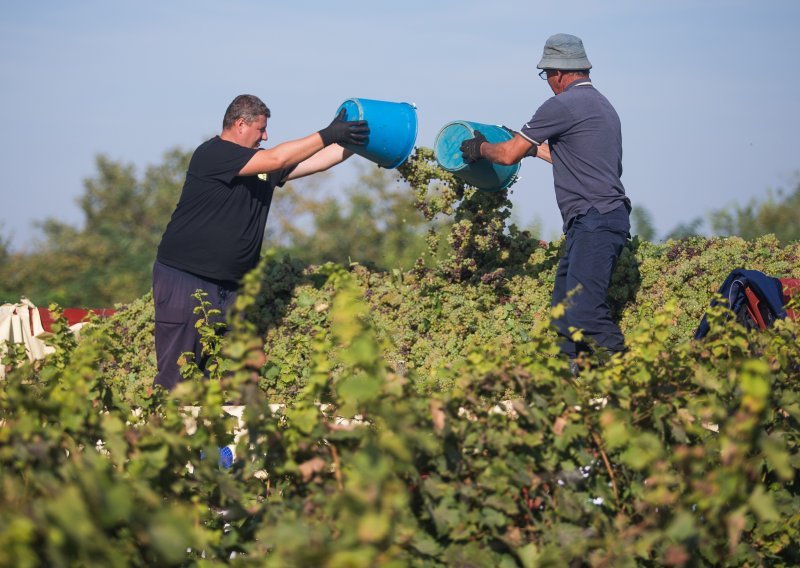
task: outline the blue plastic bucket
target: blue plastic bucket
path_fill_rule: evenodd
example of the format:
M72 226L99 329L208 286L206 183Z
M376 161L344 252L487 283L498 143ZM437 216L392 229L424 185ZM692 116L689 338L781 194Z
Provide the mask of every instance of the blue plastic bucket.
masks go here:
M367 120L370 130L369 141L365 146L345 145L346 148L387 169L396 168L407 159L415 144L417 133L417 120L416 107L408 103L399 103L367 99L353 98L342 103L336 112L337 116L344 108L346 112L346 121Z
M465 121L454 121L445 125L437 135L434 144L434 150L437 161L442 168L453 173L466 182L479 189L493 191L505 189L513 184L517 179L520 164L506 165L496 164L484 159L468 164L463 161L460 146L463 141L474 137L474 131L479 130L490 143L506 142L514 136L501 126Z

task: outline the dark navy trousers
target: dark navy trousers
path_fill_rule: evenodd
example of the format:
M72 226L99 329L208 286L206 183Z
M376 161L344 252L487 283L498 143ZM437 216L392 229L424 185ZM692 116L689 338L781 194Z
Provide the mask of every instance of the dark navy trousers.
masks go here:
M199 301L192 296L199 288L209 295L204 299L211 303L210 308L221 310L221 315L214 320L221 322L236 299L237 284L209 280L193 274L168 266L156 261L153 268L153 295L155 314L155 342L158 372L153 383L171 390L181 379L177 361L183 352L193 352L195 361L201 369L205 366L202 350L195 324L201 316L194 314L194 308L199 306Z
M607 296L612 273L623 248L629 238L630 225L628 210L624 205L603 215L594 208L570 221L566 230L565 252L558 264L551 306L567 301L565 316L554 321L562 340L560 347L563 353L572 359L581 352L590 350L589 346L593 341L598 348L611 352L617 352L625 349L623 336L618 325L612 318ZM587 342L574 343L570 338L569 328L581 329Z

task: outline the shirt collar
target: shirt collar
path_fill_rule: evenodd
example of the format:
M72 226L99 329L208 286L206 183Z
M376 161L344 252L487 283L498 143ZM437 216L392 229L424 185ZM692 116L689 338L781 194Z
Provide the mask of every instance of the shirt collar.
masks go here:
M591 84L591 79L588 77L582 77L580 78L575 80L568 85L567 86L564 90L565 91L566 91L575 86L576 86L581 83L585 84L587 83Z

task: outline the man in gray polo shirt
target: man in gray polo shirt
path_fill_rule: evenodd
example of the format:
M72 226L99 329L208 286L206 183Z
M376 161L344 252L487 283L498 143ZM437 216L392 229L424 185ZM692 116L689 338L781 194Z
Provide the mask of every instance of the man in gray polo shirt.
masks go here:
M629 237L630 224L629 220L630 204L621 181L622 163L621 125L618 115L607 99L595 89L589 77L591 66L580 38L567 34L557 34L547 39L539 65L540 77L547 81L555 96L544 102L529 121L507 142L492 144L477 130L474 138L464 141L461 147L464 160L469 163L482 159L505 165L517 163L525 156L537 156L552 164L556 197L563 221L563 229L566 236L565 251L558 265L551 305L565 301L569 292L577 290L568 300L566 314L555 323L562 338L561 351L573 360L582 352L589 351L591 343L609 354L626 349L621 331L612 318L607 298L611 276L617 260ZM569 328L582 330L587 342L573 342Z

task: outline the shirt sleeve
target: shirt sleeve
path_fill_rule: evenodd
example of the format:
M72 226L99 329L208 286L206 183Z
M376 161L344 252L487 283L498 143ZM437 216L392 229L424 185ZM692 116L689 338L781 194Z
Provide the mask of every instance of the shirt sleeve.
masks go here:
M297 166L298 165L293 165L286 168L275 174L276 184L273 186L278 187L283 187L287 180L286 179Z
M223 142L209 146L203 154L194 158L190 167L198 177L202 177L214 179L229 185L258 150L254 148L247 148L233 143Z
M572 122L571 114L563 103L555 97L551 97L541 105L532 117L520 130L521 135L534 144L541 144L565 132L570 126Z

